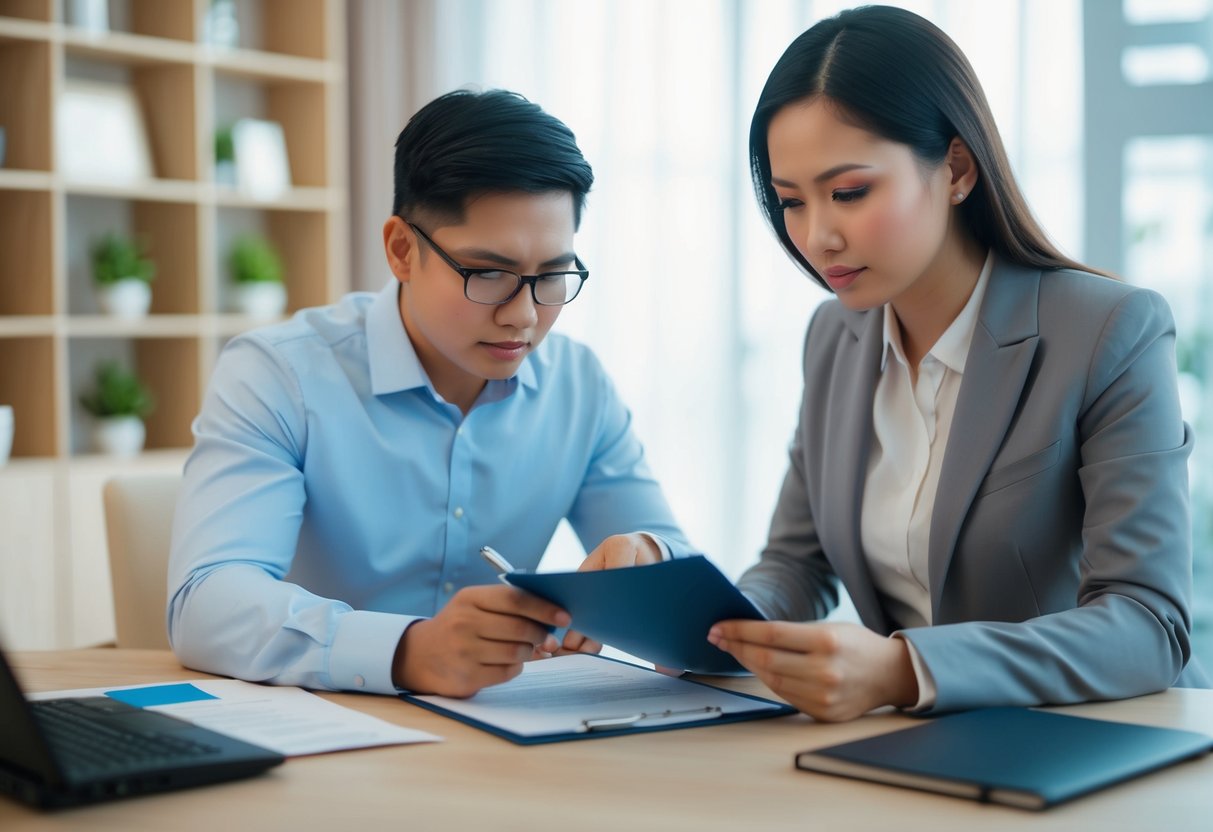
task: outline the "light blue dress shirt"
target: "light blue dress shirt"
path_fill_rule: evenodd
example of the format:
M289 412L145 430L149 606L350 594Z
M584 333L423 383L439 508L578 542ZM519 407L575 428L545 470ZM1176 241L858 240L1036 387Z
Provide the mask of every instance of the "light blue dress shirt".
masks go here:
M654 533L677 557L690 549L646 463L629 414L591 350L563 336L551 333L509 380L489 382L466 416L436 393L418 359L400 319L395 279L381 293L353 293L334 305L300 311L291 321L236 337L222 351L194 429L196 444L187 462L175 519L169 574L168 629L176 655L191 668L247 679L308 687L394 693L390 667L400 638L411 621L434 614L462 587L495 582L495 574L477 553L482 545L493 545L519 568L535 569L560 520L567 517L588 552L609 535L640 530Z

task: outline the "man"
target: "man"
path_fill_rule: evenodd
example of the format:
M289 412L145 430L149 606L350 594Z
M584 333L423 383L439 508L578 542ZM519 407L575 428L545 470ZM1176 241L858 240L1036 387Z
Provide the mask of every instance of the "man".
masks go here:
M318 688L394 693L398 688L463 697L519 674L525 659L559 650L599 648L571 629L561 644L549 631L570 624L566 611L499 582L477 551L491 544L521 568L534 569L561 519L567 518L590 553L583 569L654 562L690 550L644 460L627 412L591 351L549 331L564 304L576 298L588 274L572 245L593 174L567 127L515 93L461 91L442 96L415 114L396 141L394 209L382 232L392 280L380 293L354 293L332 306L300 311L291 321L234 338L219 359L199 417L175 520L169 580L168 634L181 661L197 669L250 679Z

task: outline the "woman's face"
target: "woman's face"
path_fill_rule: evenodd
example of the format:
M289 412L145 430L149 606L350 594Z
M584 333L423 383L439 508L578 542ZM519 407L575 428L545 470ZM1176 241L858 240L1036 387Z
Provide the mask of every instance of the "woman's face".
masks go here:
M952 168L948 162L926 171L907 145L886 140L840 119L828 101L819 97L783 107L770 122L768 133L771 180L781 205L787 233L798 250L850 309L867 309L912 296L926 297L946 284L948 260L959 250L961 231L951 218L957 188L952 185Z

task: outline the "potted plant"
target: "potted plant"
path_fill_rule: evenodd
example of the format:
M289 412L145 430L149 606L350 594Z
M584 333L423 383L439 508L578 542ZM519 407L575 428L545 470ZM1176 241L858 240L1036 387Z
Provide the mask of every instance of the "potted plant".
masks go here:
M137 455L142 449L145 441L145 428L143 420L154 408L154 397L135 374L113 360L96 365L94 380L94 389L79 398L84 409L95 417L93 440L95 450L112 455L128 457Z
M124 318L139 318L146 315L150 306L151 296L150 283L155 277L155 265L146 255L146 249L142 241L129 236L115 233L107 233L95 242L91 250L93 277L101 308L107 313Z
M215 165L215 180L217 184L234 187L236 183L236 174L235 153L232 129L229 125L216 130L214 141Z
M231 248L228 259L232 282L232 305L235 311L261 320L279 318L285 309L287 300L286 288L283 282L283 267L280 257L270 242L260 235L248 234L237 239Z

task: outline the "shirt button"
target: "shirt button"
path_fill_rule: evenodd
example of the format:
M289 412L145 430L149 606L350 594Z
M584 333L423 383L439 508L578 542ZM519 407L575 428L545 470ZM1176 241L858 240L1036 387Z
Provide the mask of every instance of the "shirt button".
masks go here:
M446 594L452 594L455 588L453 583L449 581L443 584L443 589Z
M361 675L355 675L353 678L354 685L358 688L363 688L365 685L365 678Z
M464 510L460 507L455 507L453 514L456 519L462 518L464 514Z

